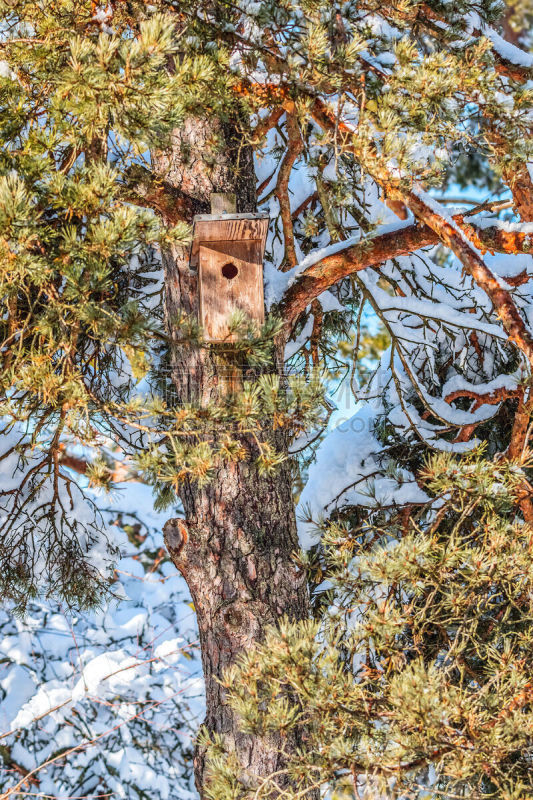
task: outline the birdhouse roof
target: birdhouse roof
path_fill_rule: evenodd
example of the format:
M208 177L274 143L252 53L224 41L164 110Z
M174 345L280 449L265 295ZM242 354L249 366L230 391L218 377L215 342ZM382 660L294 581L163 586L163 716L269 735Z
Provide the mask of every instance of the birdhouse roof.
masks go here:
M207 242L239 242L255 240L261 242L261 255L263 254L268 230L269 216L265 214L233 214L211 215L195 215L193 222L193 236L190 253L190 265L191 269L197 269L200 245Z

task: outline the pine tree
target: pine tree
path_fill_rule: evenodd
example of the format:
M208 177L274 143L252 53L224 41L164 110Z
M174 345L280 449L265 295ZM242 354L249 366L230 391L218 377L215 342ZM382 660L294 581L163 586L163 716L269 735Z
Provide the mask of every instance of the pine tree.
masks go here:
M2 455L2 591L19 612L42 591L72 604L95 605L109 586L113 552L105 543L104 527L68 470L69 447L119 443L130 464L154 486L159 509L180 501L183 511L164 526L169 554L189 585L198 619L207 697L206 724L196 752L196 780L203 797L316 797L324 781L357 792L465 792L513 797L528 792L529 693L524 667L512 681L505 660L528 658L527 595L529 525L533 517L528 479L529 391L533 346L528 291L533 193L529 171L533 61L520 22L528 12L515 2L503 22L517 32L517 45L502 39L501 3L283 1L114 3L1 1L0 197L2 418L7 443ZM265 274L269 318L260 332L244 319L234 320L239 346L208 346L197 326L198 280L189 269L189 227L195 214L208 212L213 192L235 193L239 213L267 209L271 219ZM358 350L369 310L377 318L390 345L356 397L363 405L347 430L319 437L328 410L316 370L334 375L349 337ZM315 442L316 453L300 501L301 543L313 549L300 561L292 487L301 440ZM219 391L227 359L257 374L233 397ZM446 201L456 184L484 190L489 200L449 212ZM114 474L107 452L85 469L93 486L110 486ZM475 582L477 566L491 559L510 560L516 585L497 572ZM456 601L474 609L468 631L457 624ZM317 583L315 611L320 620L313 628L306 576ZM440 754L435 739L444 723L452 728ZM285 381L286 362L308 379ZM332 619L327 604L350 614Z
M279 732L286 737L294 725L305 727L306 745L287 759L286 770L293 780L293 798L308 787L310 775L316 787L327 785L333 797L474 797L525 798L531 795L532 692L530 667L533 629L531 622L532 530L519 513L527 464L503 460L495 465L486 460L482 448L459 459L445 452L431 458L418 476L432 499L409 515L372 512L366 522L339 520L324 527L320 565L323 577L328 580L329 608L316 622L286 623L268 633L265 641L227 672L225 684L231 704L242 721L243 729L259 737ZM211 782L209 796L219 798L271 797L276 794L280 774L252 784L234 779L239 769L216 736L211 743Z

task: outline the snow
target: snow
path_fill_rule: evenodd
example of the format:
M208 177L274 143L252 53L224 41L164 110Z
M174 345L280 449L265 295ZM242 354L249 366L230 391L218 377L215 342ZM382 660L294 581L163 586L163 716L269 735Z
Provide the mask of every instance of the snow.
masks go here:
M16 719L21 707L25 705L35 692L35 682L28 667L24 667L14 662L10 668L3 665L0 674L0 685L4 696L0 703L0 729L2 732L11 729L12 720ZM5 677L2 675L6 673Z
M423 318L439 320L452 326L469 330L475 329L486 333L497 338L507 339L506 335L500 326L475 319L471 314L464 313L453 308L448 304L411 297L391 296L377 285L377 276L370 273L361 273L360 279L371 294L380 309L384 312L408 312Z
M375 435L376 413L369 405L364 405L355 415L328 434L318 448L316 458L309 471L309 476L300 498L297 511L300 546L307 550L319 537L318 523L337 509L351 505L374 508L380 505L400 505L404 503L426 503L429 498L418 486L412 474L405 470L398 470L394 476L384 474L383 447ZM310 516L313 522L305 521Z
M300 543L305 549L318 540L320 524L334 511L353 505L370 509L380 504L389 505L428 500L412 475L394 465L387 454L387 446L376 435L376 422L386 422L409 442L423 441L432 448L461 453L478 445L474 435L466 442L455 442L445 435L450 425L458 427L486 421L498 412L499 404L484 404L466 411L445 400L454 391L473 391L480 395L489 395L499 389L513 390L527 378L528 368L523 362L510 374L505 373L506 356L499 343L508 340L500 321L493 316L490 302L469 276L463 275L462 266L457 260L443 268L436 266L426 251L388 261L377 270L370 269L357 273L357 280L372 299L373 306L396 337L394 350L384 352L377 372L360 393L360 405L355 414L328 434L318 447L298 508ZM530 256L495 255L486 257L495 274L511 276L533 267ZM436 364L449 351L454 352L454 369L450 368L444 380L437 377ZM473 363L470 334L476 330L484 357L480 366L476 354ZM421 416L418 405L421 398L439 423ZM392 281L399 291L394 295L381 287L383 278ZM529 294L515 293L517 301L529 309ZM431 198L429 203L440 213L446 211ZM500 364L500 374L494 374L496 362Z
M284 356L285 361L287 361L295 355L304 345L311 335L313 328L314 318L312 314L310 314L302 330L299 335L295 337L295 339L288 341L285 347Z
M7 610L0 611L0 733L14 760L29 770L39 766L61 749L75 748L66 761L62 760L37 772L40 793L58 797L92 795L105 791L130 800L140 800L146 792L155 800L192 800L196 797L191 778L189 748L203 713L203 684L197 644L198 633L187 587L172 563L157 563L162 543L161 527L167 515L155 513L149 487L127 483L111 498L106 497L102 512L123 555L117 566L116 600L112 598L100 609L71 615L45 601L32 602L26 620L15 620ZM125 522L142 521L146 538L139 548L130 543L124 531L114 523L121 512ZM21 777L16 774L3 773L3 791Z
M528 254L506 254L499 253L495 254L485 254L484 261L494 274L504 279L518 276L523 272L527 272L528 275L533 275L533 256Z
M0 78L4 78L14 80L16 80L16 73L12 69L8 62L4 60L0 60Z
M113 15L113 10L111 5L107 5L105 6L100 6L95 9L92 19L99 24L100 30L110 36L114 34L113 28L109 26L108 22L112 21Z
M92 612L71 613L45 600L33 601L25 621L15 619L6 611L0 612L0 734L17 762L31 770L61 748L78 747L68 759L39 772L41 794L52 796L90 796L106 791L117 797L186 800L195 796L190 774L190 747L203 712L203 691L194 612L184 581L164 555L161 528L166 516L154 511L150 487L125 482L107 496L84 493L73 485L73 505L62 487L61 499L68 501L69 517L79 523L71 535L99 570L108 570L111 563L107 542L120 548L111 597ZM357 285L395 341L382 356L373 376L359 392L357 410L317 442L320 431L307 431L294 446L317 445L298 507L300 542L305 549L318 540L320 523L333 513L355 505L366 511L429 501L412 472L393 461L386 431L395 428L396 443L403 440L406 452L418 445L461 453L476 446L476 438L457 443L449 428L485 422L498 412L499 405L482 405L465 410L445 399L456 391L490 394L500 389L512 390L529 379L529 366L518 358L488 300L452 257L443 268L425 250L356 274ZM270 216L265 273L265 298L268 309L280 302L288 289L320 261L361 243L364 237L355 217L346 216L354 235L345 241L331 242L325 227L303 237L301 217L296 226L298 265L282 273L284 250L278 200L272 195L283 154L283 139L275 129L268 133L263 154L255 155L259 182L267 181L260 203ZM289 194L292 213L314 192L317 159L327 160L324 177L334 185L342 166L322 141L311 143L308 163L300 158L290 176ZM363 175L349 200L356 200L373 229L368 239L410 227L414 219L400 221L379 199L378 186ZM376 14L367 14L365 22L374 36L364 56L379 67L394 65L393 44L405 34ZM533 271L532 255L486 255L485 264L502 279ZM0 478L4 504L38 456L37 449L23 468L14 453L0 462ZM507 43L476 19L470 25L481 27L499 54L520 66L532 67L533 57ZM487 215L468 218L471 225L533 235L533 223L507 222ZM416 194L458 232L472 252L477 252L445 207L419 186ZM417 163L428 163L445 154L415 136L408 152ZM314 326L310 312L301 333L287 345L286 358L293 358L306 344ZM318 297L325 313L347 310L354 294L344 304L328 289ZM529 285L513 290L513 296L524 317L533 316ZM126 357L109 381L117 388L132 384L131 367ZM137 545L130 542L122 525L141 519L145 541ZM34 523L35 569L44 587L45 566L37 551L44 531ZM8 430L3 443L4 453L20 439L28 443L25 429ZM94 16L105 31L111 7L98 6ZM245 33L260 42L262 31L248 18ZM498 91L492 96L501 106L511 108L511 96ZM156 291L153 298L140 298L150 312L161 302ZM241 7L254 16L262 5L242 0ZM45 482L38 502L50 502L50 484ZM0 62L0 77L14 77L7 62ZM95 541L83 530L98 519ZM266 80L259 64L251 79ZM106 736L101 746L92 746L95 736ZM152 289L160 287L162 276L158 271ZM355 107L344 106L356 122ZM471 341L475 332L482 356ZM338 205L348 215L344 199Z
M291 271L291 275L289 286L293 283L298 275L325 258L341 252L361 242L361 236L358 234L345 240L332 243L322 248L315 250L308 254L301 263ZM413 222L412 217L405 220L398 220L378 227L368 239L372 239L387 234L401 231L403 229L412 226Z
M361 236L358 234L345 240L334 242L313 250L295 266L291 269L283 272L275 268L272 263L266 262L264 271L265 291L265 303L269 309L274 305L281 302L285 293L305 271L324 259L342 252L347 249L361 243ZM412 218L405 220L399 220L379 226L367 239L369 240L382 235L395 232L411 226L413 222Z
M269 310L275 305L280 303L288 287L292 271L299 269L296 267L289 271L285 272L279 271L271 262L266 261L264 265L264 296L266 308Z
M447 433L451 425L455 428L487 421L498 412L499 404L486 404L467 410L445 400L454 391L469 390L485 396L501 388L512 389L529 374L522 363L511 375L506 374L507 355L502 346L509 340L499 320L493 315L491 302L464 271L457 258L438 268L427 249L357 273L357 281L371 299L374 313L379 314L395 337L395 349L384 353L379 368L369 384L361 390L359 407L352 416L327 434L318 446L298 507L300 540L305 549L318 539L320 520L327 519L332 512L353 504L369 508L406 502L427 502L427 498L411 474L397 468L387 455L387 449L374 432L376 421L387 421L408 442L425 442L427 446L456 453L465 452L477 446L475 435L465 442L454 442ZM279 239L272 249L277 256L265 266L265 282L268 307L281 302L286 291L304 274L322 260L362 242L361 230L345 241L332 242L322 237L291 271L282 272L276 268L283 255L281 229L271 226ZM401 230L413 224L413 217L400 221L379 201L376 187L370 182L366 190L371 198L371 216L376 226L369 238ZM502 281L526 271L533 274L533 261L530 255L488 254L483 261ZM482 257L463 233L447 209L421 187L414 190L423 202L448 222L477 257ZM471 225L500 227L506 230L533 234L533 224L510 222L483 216L470 218ZM303 347L311 334L313 319L308 309L308 318L302 331L286 348L286 358L291 358ZM462 373L450 368L444 378L438 376L443 352L451 353ZM345 308L330 290L318 297L326 311ZM483 353L482 363L474 371L471 335L475 330ZM528 307L526 287L511 291L526 314ZM431 422L418 410L420 400L431 410ZM278 218L277 202L269 199L270 216ZM396 293L384 290L383 279L398 288ZM311 435L303 438L301 447L316 437ZM312 522L305 522L306 511L311 513ZM298 182L303 181L303 171L299 170ZM493 377L498 363L501 374Z
M509 232L522 233L526 235L533 234L533 222L514 222L503 220L490 216L479 215L468 219L469 224L484 229L494 227Z
M318 300L324 312L333 311L345 311L344 307L337 298L331 291L327 290L318 296Z
M482 35L486 36L492 43L497 53L505 60L510 62L515 65L531 69L533 66L533 54L528 53L515 45L507 41L489 26L481 23L480 28Z
M453 218L449 209L440 203L420 186L418 185L412 189L413 194L420 198L427 207L437 215L443 218L459 235L463 241L472 252L478 254L477 250Z

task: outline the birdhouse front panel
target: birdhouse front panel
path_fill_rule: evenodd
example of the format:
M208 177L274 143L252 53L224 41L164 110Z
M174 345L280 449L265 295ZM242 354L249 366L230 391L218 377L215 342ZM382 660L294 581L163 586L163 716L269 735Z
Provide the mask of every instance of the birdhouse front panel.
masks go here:
M215 342L232 342L236 337L230 334L230 323L235 311L241 311L259 327L264 321L263 276L263 258L269 217L261 214L225 214L221 215L200 215L195 217L190 257L190 268L198 270L199 288L199 319L205 340Z
M209 341L231 341L235 337L230 336L230 322L234 312L240 311L257 323L258 329L264 320L263 278L262 259L263 249L261 240L249 240L245 241L212 241L199 245L199 277L200 321L205 339Z

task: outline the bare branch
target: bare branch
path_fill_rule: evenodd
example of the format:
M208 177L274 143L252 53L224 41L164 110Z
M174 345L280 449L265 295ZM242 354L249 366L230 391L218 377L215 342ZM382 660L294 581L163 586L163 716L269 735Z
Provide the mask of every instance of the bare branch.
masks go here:
M273 109L266 117L258 122L253 131L253 137L256 142L260 142L268 132L270 130L275 127L285 112L285 110L281 105Z
M279 170L276 187L276 194L280 207L280 213L284 236L285 252L284 267L290 268L296 265L297 261L294 239L293 224L290 206L290 199L288 190L289 180L294 163L303 151L304 145L296 117L292 114L288 114L286 123L288 135L288 145Z

